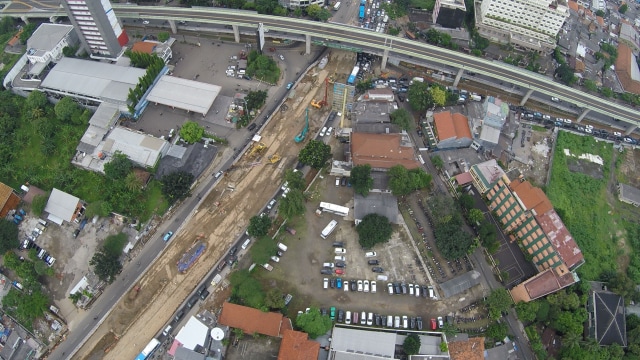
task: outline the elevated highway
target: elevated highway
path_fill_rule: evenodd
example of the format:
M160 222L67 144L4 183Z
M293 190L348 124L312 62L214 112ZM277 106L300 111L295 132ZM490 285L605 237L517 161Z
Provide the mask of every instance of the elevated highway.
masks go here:
M628 124L628 134L640 125L640 111L610 101L555 82L551 78L500 62L496 62L423 43L342 24L316 22L297 18L269 16L248 11L214 8L192 8L153 6L144 6L113 4L113 8L118 18L129 19L168 20L175 32L175 21L182 21L221 25L231 25L236 35L236 41L239 41L239 28L248 28L257 29L258 23L262 23L266 29L283 33L304 34L308 49L312 41L321 41L338 42L344 45L370 50L383 55L383 67L389 55L417 64L422 64L426 62L445 64L459 69L456 84L463 71L470 71L513 84L527 91L521 104L525 103L529 96L534 92L555 97L584 109L579 121L590 111L595 111ZM60 9L42 9L23 12L10 8L11 12L3 11L0 15L19 17L48 17L60 15Z

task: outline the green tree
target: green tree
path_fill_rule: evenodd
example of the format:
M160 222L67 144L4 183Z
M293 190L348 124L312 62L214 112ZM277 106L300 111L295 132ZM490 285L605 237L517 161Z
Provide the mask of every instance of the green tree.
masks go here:
M359 93L363 93L372 88L373 88L373 84L371 79L366 79L368 80L358 81L356 84L356 91Z
M513 304L513 302L510 296L508 290L501 288L493 290L486 300L489 312L489 317L494 320L498 319L502 317L502 313L507 311Z
M115 257L119 257L122 253L127 242L128 242L128 236L124 233L119 233L117 234L108 236L105 240L103 247L103 249L106 253Z
M19 37L20 41L22 44L26 44L28 39L30 38L36 29L36 23L32 22L23 26L22 29L23 30Z
M8 251L16 248L20 245L18 228L13 222L6 219L5 217L0 220L0 253L4 254Z
M469 210L468 218L470 222L474 225L479 224L484 220L484 216L483 212L479 209L474 208L474 209Z
M180 200L190 195L190 189L195 177L190 173L182 171L177 171L162 177L161 181L162 185L162 192L169 203L173 203L178 200Z
M205 131L204 127L203 127L196 122L192 121L186 121L180 129L180 135L183 140L189 144L193 144L201 140L204 135Z
M331 319L328 315L321 315L319 309L315 308L311 308L309 313L305 313L301 314L296 317L295 322L296 326L308 334L311 339L314 339L328 332L331 328L333 323Z
M250 236L258 238L267 235L270 228L272 224L271 218L267 216L257 215L250 218L249 226L247 231Z
M162 31L157 34L158 41L162 42L166 42L170 37L170 36L169 32L164 31Z
M105 176L108 180L113 181L118 181L124 179L130 173L133 168L133 164L129 158L124 154L117 150L113 155L110 161L104 165L104 170Z
M285 307L285 302L281 292L278 288L271 287L266 291L265 298L265 306L271 309L281 309Z
M47 194L40 195L36 195L33 199L31 207L31 211L37 216L41 216L43 213L47 203L49 197L49 193L45 193Z
M402 108L391 112L390 117L391 123L398 125L402 129L408 131L412 129L413 119L410 113L406 109Z
M38 91L32 91L25 100L26 105L29 110L38 109L44 109L48 104L48 100L44 92Z
M605 12L603 10L599 9L600 10L597 10L595 14L596 14L596 16L604 17L605 16Z
M119 254L115 255L110 253L103 248L95 252L89 264L94 267L94 271L100 280L104 281L108 283L112 283L117 275L121 272L122 266L119 260Z
M49 301L46 296L45 296L38 287L30 289L28 293L12 289L3 297L2 302L3 307L9 314L14 316L17 320L28 328L32 328L36 319L42 317L48 306Z
M418 168L407 170L403 165L396 165L389 169L388 173L389 179L389 187L394 195L399 196L407 195L416 190L430 187L432 179L431 175L426 173L422 168Z
M365 249L369 249L380 243L384 243L390 239L393 230L391 224L388 219L384 216L373 213L364 216L361 222L356 227L361 247Z
M431 157L431 161L434 166L437 170L442 170L443 166L444 168L444 163L442 159L439 155L435 155Z
M614 94L612 89L608 87L602 87L601 90L601 92L604 96L609 98L613 96Z
M540 306L538 301L525 302L521 301L516 304L516 312L519 319L524 323L528 323L532 322L536 319L536 315L538 311Z
M367 164L362 165L354 166L351 171L350 181L354 189L355 193L366 197L373 186L373 179L371 176L371 165Z
M294 189L299 190L303 192L306 186L306 182L302 175L301 171L295 171L291 169L286 169L284 177L288 187L293 190Z
M231 303L242 304L254 308L268 311L265 305L265 294L259 281L252 276L247 269L232 272L229 278L232 288Z
M75 101L71 97L65 96L54 106L55 113L58 119L63 122L70 122L73 116L78 110L78 106Z
M406 355L414 355L418 354L421 346L421 342L420 338L417 334L413 333L412 333L407 336L406 336L404 341L403 344L403 349Z
M413 110L416 111L421 112L433 107L434 103L428 84L424 82L415 81L410 86L407 93L407 97Z
M562 63L556 70L556 74L561 80L563 82L567 85L571 85L575 83L577 80L577 78L574 73L574 70L565 63Z
M331 157L331 147L323 142L318 140L312 140L299 152L299 159L302 163L310 166L316 169L322 168Z
M628 5L625 3L623 3L618 9L619 13L623 14L627 12L628 8Z
M597 91L597 86L594 80L587 79L584 81L584 85L586 89L590 91L595 92Z
M264 104L266 100L268 95L266 90L258 90L256 91L250 91L245 98L246 103L249 111L254 110L260 109Z
M436 245L444 257L449 260L458 259L474 250L473 239L470 234L463 230L461 221L459 216L442 216L435 226L434 235L436 239Z
M432 86L430 89L431 96L435 105L438 106L444 106L446 103L446 91L442 88L439 86Z
M296 216L304 214L306 210L304 194L298 189L291 189L288 193L286 197L284 197L280 200L280 204L278 208L279 214L285 218L290 219Z
M508 329L506 324L502 322L493 322L492 324L488 326L486 333L486 335L492 338L497 341L500 341L506 337Z
M461 194L458 200L459 204L465 209L468 210L472 209L475 203L474 198L470 195L466 193L462 193L464 194Z

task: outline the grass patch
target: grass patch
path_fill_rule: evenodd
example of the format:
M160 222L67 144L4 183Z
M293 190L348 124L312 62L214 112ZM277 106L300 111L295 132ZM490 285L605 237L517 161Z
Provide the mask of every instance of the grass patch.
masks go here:
M143 214L141 214L141 221L144 222L151 218L152 215L157 214L162 214L166 212L170 205L166 199L164 198L161 190L162 184L158 181L151 181L148 185L146 189L145 196L145 206Z
M434 9L435 1L436 0L410 0L409 5L410 8L417 8L431 11Z
M537 125L532 125L532 130L534 131L541 132L545 132L548 130L545 127Z
M596 280L603 271L618 271L615 258L619 255L617 245L612 237L619 229L613 216L609 214L611 207L607 200L607 181L609 177L609 169L612 159L612 145L602 142L597 142L591 137L583 137L564 132L559 132L558 136L550 184L547 189L547 194L561 218L579 245L584 255L586 263L579 269L580 275L586 280ZM588 175L569 171L568 164L571 159L564 154L564 149L568 149L576 156L587 153L601 156L604 162L602 179L596 179Z

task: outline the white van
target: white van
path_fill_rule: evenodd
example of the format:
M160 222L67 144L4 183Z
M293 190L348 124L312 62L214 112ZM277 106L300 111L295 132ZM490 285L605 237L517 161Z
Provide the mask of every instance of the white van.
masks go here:
M277 245L279 249L285 252L287 251L288 247L286 245L282 243L278 243Z
M434 294L434 290L432 286L428 286L428 292L429 298L433 299L435 296Z
M351 311L346 311L345 322L345 324L349 325L350 323L351 325ZM345 288L347 288L346 286Z
M165 336L169 335L172 329L172 327L173 326L169 325L163 330L162 335Z
M48 222L46 220L40 219L39 218L38 223L44 227L47 227L48 226Z
M251 239L246 239L244 243L241 246L242 249L245 250L247 249L251 241Z
M393 328L393 317L392 315L388 315L387 318L387 325L389 328Z
M336 177L335 184L336 187L340 187L340 177Z
M396 328L400 328L400 316L395 316L394 323L394 327Z
M408 329L408 318L405 314L405 316L403 316L403 327L404 329Z

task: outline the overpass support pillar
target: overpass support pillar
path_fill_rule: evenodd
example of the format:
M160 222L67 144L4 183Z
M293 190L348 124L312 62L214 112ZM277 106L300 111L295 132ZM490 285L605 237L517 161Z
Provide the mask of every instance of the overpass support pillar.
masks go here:
M383 72L386 68L387 61L388 59L389 49L385 47L381 63L381 69Z
M240 42L240 36L239 29L238 25L232 25L232 27L234 35L235 42L238 43Z
M175 34L177 33L177 29L175 20L168 20L168 22L170 26L172 33Z
M533 92L533 90L531 89L527 91L527 92L523 98L520 103L520 106L524 106L529 98Z
M457 74L453 84L453 87L457 87L462 75L463 75L464 71L464 69L460 68Z
M577 119L577 121L579 124L590 111L590 109L586 109L586 107L582 112Z
M305 42L306 46L305 53L307 55L309 55L311 51L311 35L309 34L305 34Z
M26 24L29 24L29 18L26 16L21 16L21 20Z
M633 125L632 125L625 131L625 135L629 135L634 131L638 128L637 127Z

